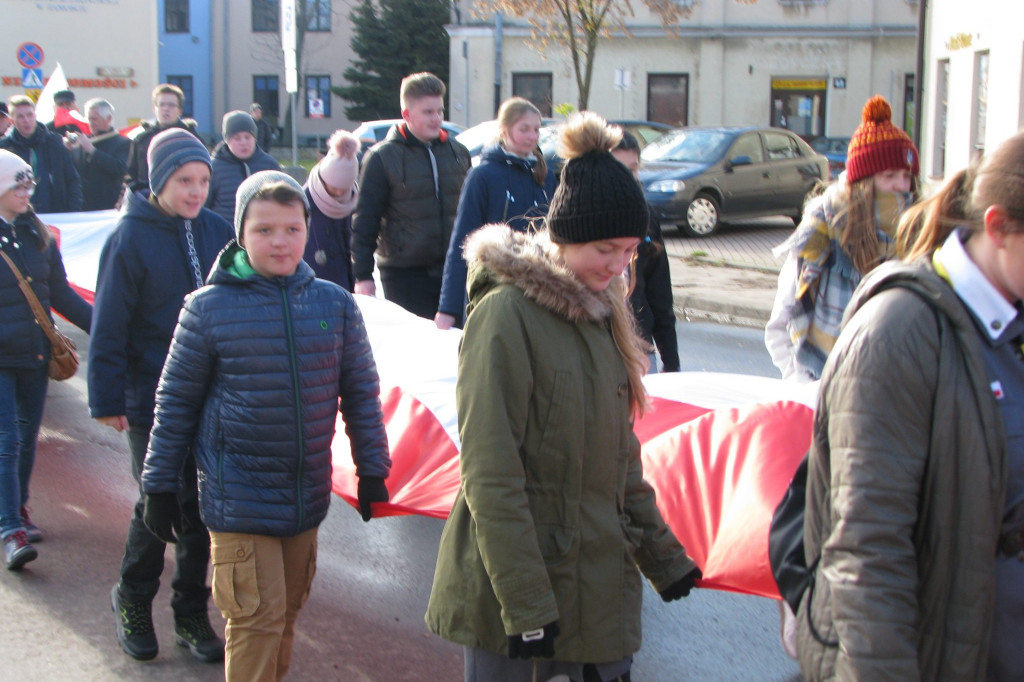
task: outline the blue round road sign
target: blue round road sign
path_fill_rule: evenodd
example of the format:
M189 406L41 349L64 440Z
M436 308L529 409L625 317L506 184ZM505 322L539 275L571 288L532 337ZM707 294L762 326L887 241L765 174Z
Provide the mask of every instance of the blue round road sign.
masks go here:
M44 53L41 47L37 44L31 42L27 42L19 46L17 53L17 59L20 65L25 68L32 69L40 67L44 60Z

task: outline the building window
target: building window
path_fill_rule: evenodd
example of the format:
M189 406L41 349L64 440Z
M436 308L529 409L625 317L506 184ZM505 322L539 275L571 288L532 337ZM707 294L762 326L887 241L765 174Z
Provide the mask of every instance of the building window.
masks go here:
M306 31L330 31L332 22L331 0L305 0L305 9Z
M647 78L647 120L663 123L677 127L686 126L688 119L688 89L689 75L684 73L666 74L660 74L648 73Z
M279 0L252 0L251 6L252 10L252 32L275 32L279 30L280 5Z
M542 117L552 117L552 73L512 73L512 95L521 97L530 101L540 110Z
M189 0L165 0L165 5L164 20L166 33L188 33L190 30Z
M784 7L797 7L821 5L827 5L829 0L779 0L779 4Z
M306 118L331 118L331 77L324 75L305 75L306 105L305 112Z
M253 75L253 101L261 106L264 117L270 123L276 124L279 117L279 81L277 75Z
M973 163L984 157L987 120L987 96L989 77L989 52L980 52L975 55L974 66L974 76L972 106L972 146L970 159Z
M936 73L934 131L931 175L936 178L942 178L945 173L945 158L947 123L949 74L950 65L949 60L940 60L937 65Z
M178 87L182 90L184 97L184 104L182 110L182 117L186 118L190 118L194 116L193 103L193 77L189 75L168 75L166 82L170 84Z
M906 73L904 84L904 121L903 128L913 139L915 124L915 73Z

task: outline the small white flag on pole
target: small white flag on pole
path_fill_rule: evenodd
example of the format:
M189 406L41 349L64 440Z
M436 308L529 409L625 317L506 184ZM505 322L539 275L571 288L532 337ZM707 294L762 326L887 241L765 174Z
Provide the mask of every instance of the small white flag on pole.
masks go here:
M54 110L53 95L58 91L68 89L68 83L60 63L57 62L56 67L41 92L36 105L36 117L38 121L46 123L53 120L54 116Z

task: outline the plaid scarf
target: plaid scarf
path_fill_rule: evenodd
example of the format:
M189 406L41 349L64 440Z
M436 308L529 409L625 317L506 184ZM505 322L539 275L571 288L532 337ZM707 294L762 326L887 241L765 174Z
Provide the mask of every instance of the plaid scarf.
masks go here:
M797 348L796 361L815 379L819 379L827 357L839 335L844 312L862 276L841 244L841 238L847 222L849 193L846 183L833 184L807 211L801 223L792 236L778 250L798 252L798 268L796 300L790 311L790 320L787 327L791 340ZM879 241L879 264L896 256L894 238L899 218L912 202L911 194L892 192L875 192L874 211L876 230Z

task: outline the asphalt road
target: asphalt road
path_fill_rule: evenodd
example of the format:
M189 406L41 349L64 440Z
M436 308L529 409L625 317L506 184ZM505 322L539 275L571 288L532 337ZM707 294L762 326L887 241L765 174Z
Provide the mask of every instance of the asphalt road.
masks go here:
M38 558L18 574L0 573L0 600L2 611L0 680L128 681L217 680L223 676L221 665L199 663L173 644L169 592L165 585L154 604L154 617L162 648L156 660L142 664L123 655L116 641L108 594L117 576L130 511L136 497L124 437L88 419L83 366L76 377L62 384L51 384L32 488L33 518L47 534ZM378 518L365 525L353 509L336 499L320 531L318 572L309 601L299 617L290 680L395 681L462 680L462 650L430 634L422 622L443 522L419 517ZM766 599L699 589L687 599L666 605L648 588L643 614L644 644L634 663L636 682L673 682L687 680L799 681L797 667L780 651L776 603ZM704 369L774 375L756 330L695 323L679 323L684 369ZM84 351L88 338L74 330L72 336ZM211 605L211 618L218 629L224 623Z

